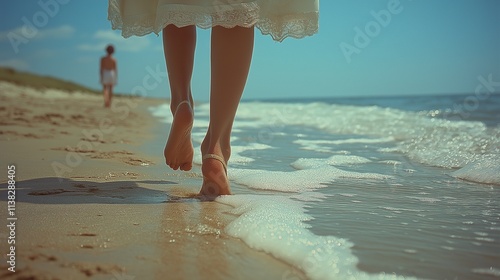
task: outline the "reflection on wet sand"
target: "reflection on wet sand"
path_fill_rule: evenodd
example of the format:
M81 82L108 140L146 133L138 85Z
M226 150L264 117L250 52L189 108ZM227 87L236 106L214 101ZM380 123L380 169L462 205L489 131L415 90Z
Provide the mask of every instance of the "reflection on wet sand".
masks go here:
M164 234L159 240L163 251L161 255L161 261L164 267L160 269L160 273L169 278L176 279L202 279L209 275L215 279L228 278L227 259L228 256L225 239L228 237L223 235L223 228L224 224L219 217L223 208L228 206L213 202L201 202L196 198L189 198L187 194L184 198L177 197L166 202L163 221L160 232ZM163 274L168 272L168 275Z
M165 278L172 279L281 279L293 270L289 266L262 252L256 251L250 248L240 240L230 237L224 232L224 228L233 218L229 213L231 207L217 202L201 201L190 194L174 191L175 196L168 200L165 206L160 232L159 243L161 250L161 266L158 268L156 278L161 279ZM303 276L298 273L294 276Z

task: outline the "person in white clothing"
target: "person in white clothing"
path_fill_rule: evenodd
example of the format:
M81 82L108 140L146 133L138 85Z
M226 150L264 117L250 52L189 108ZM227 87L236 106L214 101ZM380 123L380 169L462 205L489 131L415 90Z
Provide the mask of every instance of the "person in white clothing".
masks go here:
M106 48L107 55L101 58L100 63L100 81L103 87L104 105L107 109L111 106L111 102L113 94L113 88L116 84L117 78L117 64L115 58L112 56L114 52L114 48L112 45L108 45Z

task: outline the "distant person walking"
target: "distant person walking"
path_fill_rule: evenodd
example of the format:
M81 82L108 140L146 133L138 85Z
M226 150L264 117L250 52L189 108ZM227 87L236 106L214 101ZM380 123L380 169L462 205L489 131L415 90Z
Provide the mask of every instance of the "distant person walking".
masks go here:
M114 52L114 48L112 45L108 45L106 48L107 55L101 58L100 65L100 81L103 86L104 102L104 107L109 108L111 104L113 93L113 86L116 85L117 77L117 64L115 58L112 56Z
M191 170L194 151L191 137L194 115L194 103L191 91L191 82L196 42L196 27L211 28L211 59L210 118L208 130L201 146L203 183L199 194L211 197L231 193L227 173L227 163L231 155L230 138L235 116L247 79L253 54L254 38L254 27L260 29L263 34L269 34L277 41L281 41L288 37L300 38L314 34L318 31L319 0L191 0L187 1L171 0L109 0L108 17L114 29L121 29L124 37L145 35L153 32L157 34L163 32L163 44L171 92L170 108L173 116L173 120L164 152L166 164L175 170L180 169L186 171Z

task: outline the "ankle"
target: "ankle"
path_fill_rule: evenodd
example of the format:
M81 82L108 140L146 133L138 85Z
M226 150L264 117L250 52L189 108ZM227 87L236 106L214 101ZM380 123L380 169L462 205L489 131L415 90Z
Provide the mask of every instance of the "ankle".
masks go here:
M215 142L215 144L211 145L211 143L206 140L204 140L201 145L201 151L203 155L210 154L214 154L220 156L222 156L226 162L227 163L228 162L231 155L231 149L229 144L223 145L222 146L219 142Z
M172 114L176 114L175 113L179 105L183 102L188 101L192 108L193 106L193 99L190 94L186 96L174 97L172 97L170 101L170 107Z

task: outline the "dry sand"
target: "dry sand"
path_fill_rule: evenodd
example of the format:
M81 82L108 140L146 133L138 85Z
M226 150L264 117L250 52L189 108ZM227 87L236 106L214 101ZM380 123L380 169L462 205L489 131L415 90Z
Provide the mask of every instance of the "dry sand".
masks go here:
M118 97L113 100L114 108L104 109L102 97L84 93L68 93L54 90L38 91L0 81L0 143L1 147L0 190L0 221L6 225L0 225L1 279L277 279L283 279L290 275L291 267L268 255L251 249L239 240L225 235L224 228L234 217L226 213L230 207L216 202L203 202L189 197L197 192L201 183L201 173L198 165L189 173L170 171L163 162L162 151L149 149L147 143L157 142L159 137L166 137L169 126L163 126L147 112L147 107L161 104L164 100ZM16 185L15 272L10 272L7 256L9 250L7 224L7 165L16 165Z

